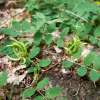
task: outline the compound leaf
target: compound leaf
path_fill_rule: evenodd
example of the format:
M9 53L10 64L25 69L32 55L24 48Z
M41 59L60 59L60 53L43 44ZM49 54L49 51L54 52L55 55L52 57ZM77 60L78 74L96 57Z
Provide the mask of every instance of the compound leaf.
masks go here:
M84 63L87 67L88 66L92 64L95 57L95 53L92 52L88 54L84 59Z
M77 74L81 77L85 76L87 72L87 68L84 66L82 66L77 69Z
M100 72L99 72L95 70L91 70L89 74L90 80L95 81L99 80L100 78Z
M36 88L39 90L40 89L42 89L48 84L49 80L48 78L44 78L43 80L38 83Z
M27 98L32 96L32 94L33 96L36 90L34 88L30 87L26 89L25 89L21 95L23 98Z
M62 62L62 66L66 69L70 69L72 67L73 63L69 61L65 60Z
M39 61L39 65L42 67L47 67L51 62L51 60L47 59L43 59Z
M29 54L29 58L31 58L31 59L35 57L39 54L40 50L40 48L38 47L33 47L30 53Z
M49 88L46 92L46 94L47 98L52 99L58 96L59 96L62 91L62 89L58 87L52 87L54 88Z

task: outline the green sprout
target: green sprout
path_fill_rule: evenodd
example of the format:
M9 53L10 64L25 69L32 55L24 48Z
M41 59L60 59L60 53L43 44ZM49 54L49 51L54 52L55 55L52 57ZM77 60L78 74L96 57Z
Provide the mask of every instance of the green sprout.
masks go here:
M26 44L24 44L24 43L17 40L13 38L10 39L14 42L10 45L7 45L7 47L11 47L13 50L14 54L16 57L7 56L12 60L15 61L21 61L23 63L27 62L26 61L27 56L28 54Z
M65 43L65 47L64 48L66 53L70 54L74 54L75 53L79 50L81 43L81 42L78 36L75 36L73 39Z

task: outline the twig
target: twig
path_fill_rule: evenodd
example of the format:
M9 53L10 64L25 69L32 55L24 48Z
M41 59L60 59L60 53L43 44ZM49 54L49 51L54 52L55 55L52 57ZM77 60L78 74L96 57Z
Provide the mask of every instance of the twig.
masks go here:
M95 81L93 82L95 89L97 87Z
M42 70L42 72L47 72L48 71L59 64L59 62L56 63L56 64L50 67L45 70Z

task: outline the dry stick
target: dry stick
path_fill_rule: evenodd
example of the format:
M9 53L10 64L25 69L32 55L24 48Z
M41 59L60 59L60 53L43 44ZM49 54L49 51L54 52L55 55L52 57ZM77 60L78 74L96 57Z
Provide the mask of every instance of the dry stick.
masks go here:
M96 84L95 80L93 83L95 88L97 87Z
M11 18L7 18L6 21L5 20L2 24L1 22L0 28L4 27L2 26L4 25L8 23L8 22ZM16 13L15 15L11 16L12 18L12 20L14 16L15 18L18 14L19 15L26 10L25 8L20 12Z
M46 100L48 99L40 92L42 91L37 90L38 93Z
M48 71L59 64L59 62L56 63L56 64L50 67L45 70L42 70L42 72L47 72Z

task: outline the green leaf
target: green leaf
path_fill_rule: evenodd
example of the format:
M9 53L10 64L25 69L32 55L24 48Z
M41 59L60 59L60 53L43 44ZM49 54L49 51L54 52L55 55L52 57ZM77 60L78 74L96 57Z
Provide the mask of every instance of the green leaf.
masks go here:
M37 0L28 0L25 6L25 7L29 12L35 9L38 9L38 5L36 3Z
M84 63L87 67L88 66L92 64L95 57L95 53L93 52L89 53L84 59Z
M96 28L94 32L95 37L99 37L100 35L100 26L96 27Z
M98 44L98 47L100 47L100 39L97 44Z
M75 32L78 34L79 34L83 31L84 31L85 28L84 23L82 23L78 21L73 27L75 28Z
M46 100L42 97L44 96L36 96L34 100Z
M52 87L54 88L49 88L46 92L46 96L48 99L52 99L60 95L62 91L62 89L58 87Z
M90 36L89 39L92 44L97 44L98 41L97 40L95 36Z
M84 39L88 38L88 34L91 30L92 29L92 25L90 24L84 24L85 26L84 31L80 32L79 35L82 39Z
M12 28L2 28L0 31L6 35L8 35L14 37L15 37L21 34L22 33L18 32Z
M40 48L38 47L33 47L30 53L29 54L29 58L31 58L31 59L35 57L39 54L40 50Z
M47 45L50 45L51 44L53 39L51 34L47 34L45 37L45 41Z
M42 38L42 34L39 32L37 32L34 37L34 43L37 47L41 42Z
M38 90L42 89L49 83L49 79L48 78L44 78L43 80L38 83L36 89Z
M75 58L79 58L81 55L83 50L84 49L80 48L73 54L71 55Z
M39 12L36 13L36 14L32 16L32 26L33 26L35 30L35 34L42 26L43 28L43 26L46 22L46 18L44 14Z
M15 20L13 20L12 23L12 28L18 31L22 30L21 29L21 22L19 22Z
M14 53L13 48L9 47L8 47L4 45L3 47L2 45L2 49L0 46L0 54L7 55L11 57L16 57L17 58L15 54ZM9 45L8 43L7 45Z
M100 79L100 72L99 72L95 70L91 70L89 74L89 76L92 81L96 81Z
M58 48L59 47L63 47L63 43L64 43L63 39L59 38L58 38L56 42Z
M77 74L81 77L85 76L87 72L87 68L84 66L82 66L77 69Z
M52 23L47 26L48 33L54 32L56 29L56 24L54 23Z
M7 72L0 72L0 87L4 86L7 82Z
M94 68L99 70L100 68L100 55L96 55L94 61L93 60Z
M39 66L43 67L47 67L51 62L51 60L47 59L43 59L39 61Z
M61 37L62 38L66 38L64 37L68 34L69 30L69 27L65 27L67 28L64 28L60 35Z
M9 27L7 28L3 28L2 27L1 32L7 35L15 37L23 34L23 33L30 32L31 32L31 26L30 22L29 22L25 20L21 22L13 20L12 23L13 24Z
M29 67L27 71L29 72L27 73L33 73L34 71L34 67Z
M36 90L34 88L30 87L26 89L25 89L21 95L23 98L27 98L32 96L33 95L34 95Z
M31 32L31 24L27 21L25 20L21 22L22 33L23 32Z
M66 69L70 69L72 67L73 63L69 61L65 60L62 62L62 66Z

